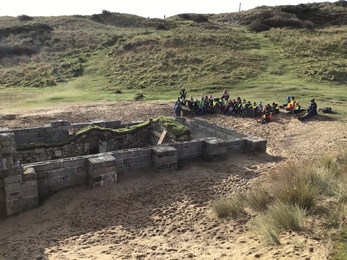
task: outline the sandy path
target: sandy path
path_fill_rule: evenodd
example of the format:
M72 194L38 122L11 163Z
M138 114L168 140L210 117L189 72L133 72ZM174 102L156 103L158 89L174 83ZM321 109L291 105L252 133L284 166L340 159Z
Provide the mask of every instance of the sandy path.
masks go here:
M335 121L326 121L327 117L321 116L316 120L311 120L303 123L282 115L276 118L276 122L266 125L255 124L255 120L214 115L203 117L207 120L268 139L268 153L255 156L245 155L230 155L226 161L210 163L196 162L184 166L178 171L170 173L160 173L149 171L121 176L119 184L92 190L87 187L73 188L50 197L43 206L15 217L0 221L0 259L238 259L326 259L331 246L328 240L316 240L311 236L294 233L283 234L281 247L265 247L249 230L248 224L216 219L210 215L207 206L211 199L221 196L228 196L240 189L249 189L268 172L291 157L312 158L316 152L339 149L344 146L347 134L343 123ZM142 120L160 115L172 115L171 105L154 106L145 102L129 109L129 103L123 102L121 108L111 104L104 105L62 108L49 111L29 111L24 114L17 114L15 120L1 120L2 127L18 127L23 125L40 126L61 119L68 120L73 123L97 119L131 121Z

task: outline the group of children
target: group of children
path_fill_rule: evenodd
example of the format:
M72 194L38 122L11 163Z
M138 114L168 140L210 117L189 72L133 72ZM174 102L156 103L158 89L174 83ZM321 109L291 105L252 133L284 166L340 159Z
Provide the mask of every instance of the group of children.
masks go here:
M182 108L186 106L196 115L213 114L219 111L224 114L239 117L261 118L257 122L264 123L269 122L273 120L273 116L279 113L279 109L282 108L289 112L287 113L293 115L303 111L294 97L288 96L286 101L280 106L274 102L270 106L270 104L263 106L262 102L251 102L239 97L236 99L231 99L226 89L222 93L221 97L217 97L201 95L200 99L194 99L191 94L187 100L187 92L183 86L180 92L180 94L174 106L174 111L175 115L180 116L182 112Z

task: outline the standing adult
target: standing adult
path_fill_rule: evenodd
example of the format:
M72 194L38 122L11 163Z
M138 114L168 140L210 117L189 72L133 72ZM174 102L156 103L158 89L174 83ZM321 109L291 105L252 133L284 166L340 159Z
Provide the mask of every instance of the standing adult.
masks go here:
M182 99L186 99L187 93L187 91L184 86L181 88L180 94L180 98Z

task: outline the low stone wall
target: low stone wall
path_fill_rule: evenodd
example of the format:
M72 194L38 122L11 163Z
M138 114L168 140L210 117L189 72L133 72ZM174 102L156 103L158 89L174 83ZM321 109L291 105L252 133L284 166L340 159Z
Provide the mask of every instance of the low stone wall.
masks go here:
M48 126L34 128L24 129L2 130L0 133L8 133L10 132L14 134L14 139L17 147L30 143L48 143L59 142L65 140L70 137L72 131L76 131L85 127L92 124L102 127L114 129L124 127L121 125L121 121L94 121L85 123L71 124L70 122L61 120L53 122Z
M17 156L19 161L24 164L43 161L52 160L70 157L74 157L84 155L89 155L89 144L82 142L73 142L60 147L38 148L34 149L21 151L17 151Z
M44 198L55 192L66 188L84 184L87 180L87 157L76 157L67 159L59 160L48 161L31 164L23 165L24 169L32 168L36 172L37 178L38 193L40 199Z
M182 124L187 126L190 130L193 138L210 137L215 137L225 141L228 145L227 146L227 152L265 152L266 148L267 140L261 138L240 133L235 130L227 128L222 126L216 125L200 118L196 118L188 122L184 117L176 117L176 121Z
M111 151L141 147L147 147L157 143L160 135L165 129L160 120L154 120L147 124L144 121L120 125L120 121L103 122L103 121L94 122L94 124L105 128L98 128L87 130L86 134L72 135L65 139L65 144L57 142L53 143L44 143L25 144L19 145L17 153L18 159L21 163L29 163L73 157ZM70 125L68 121L52 122L55 128L60 127L64 130L64 134L59 137L66 136L71 129L80 130L89 124L78 124ZM168 141L179 139L172 133L168 130L165 140ZM36 129L15 130L15 138L20 136L18 130L24 133L32 131L37 135ZM145 123L134 130L127 131L126 127L130 127L141 123ZM115 133L113 128L106 128L111 126L117 129L123 128L126 130ZM182 140L190 139L190 133L187 135L178 137ZM95 139L92 144L91 139Z
M96 131L90 134L87 138L85 137L60 147L37 148L28 150L23 150L17 151L17 156L19 161L24 164L43 161L60 159L85 155L89 155L90 153L89 137L98 136L100 142L99 147L105 145L104 151L99 148L99 152L104 152L127 149L138 147L145 147L149 145L152 139L151 137L151 133L148 126L143 129L141 129L135 133L121 135L115 137L102 135L100 132Z

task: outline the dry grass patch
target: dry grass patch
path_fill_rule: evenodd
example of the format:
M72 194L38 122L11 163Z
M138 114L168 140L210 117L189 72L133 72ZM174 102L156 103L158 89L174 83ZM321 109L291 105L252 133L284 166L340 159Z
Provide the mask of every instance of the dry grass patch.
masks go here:
M244 208L244 198L241 193L238 194L232 197L220 199L214 201L210 203L210 208L215 215L219 218L225 218L229 217L235 219L246 215L246 212Z
M267 244L280 245L280 233L286 230L298 231L302 230L306 216L312 215L332 231L341 229L346 216L347 208L345 202L347 199L347 153L343 153L339 155L331 153L318 156L316 160L308 161L288 161L269 174L269 178L264 183L248 193L238 193L232 198L216 200L211 205L212 211L219 217L229 217L236 218L245 216L248 209L257 213L252 224L252 228L253 232L259 235Z

